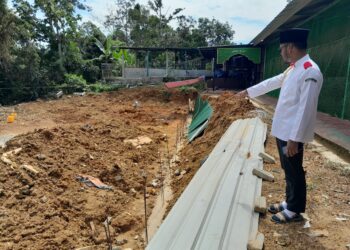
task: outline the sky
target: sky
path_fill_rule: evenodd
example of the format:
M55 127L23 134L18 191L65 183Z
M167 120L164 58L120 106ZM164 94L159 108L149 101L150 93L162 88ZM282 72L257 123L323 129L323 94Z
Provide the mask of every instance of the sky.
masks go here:
M266 25L274 19L284 8L287 4L287 0L162 0L166 10L169 14L177 8L184 8L182 15L191 16L197 19L200 17L214 18L222 22L228 22L232 27L235 32L233 42L237 44L247 44L266 27ZM96 24L102 31L107 32L104 28L103 24L105 20L105 16L109 14L111 10L115 9L116 5L114 0L86 0L84 3L91 7L91 11L77 11L82 17L82 21L90 21ZM147 6L148 0L136 0L136 2ZM11 0L8 0L9 7L12 7Z
M214 18L222 22L227 22L232 26L235 33L233 41L238 44L242 43L243 44L249 43L253 38L263 30L270 21L282 11L287 4L287 0L215 0L162 0L166 10L170 13L177 8L184 8L183 14L187 16L192 16L196 19L200 17ZM87 0L85 3L91 7L91 12L81 12L78 14L82 15L83 21L91 21L102 29L105 16L116 7L113 0ZM139 4L147 5L148 0L136 0Z

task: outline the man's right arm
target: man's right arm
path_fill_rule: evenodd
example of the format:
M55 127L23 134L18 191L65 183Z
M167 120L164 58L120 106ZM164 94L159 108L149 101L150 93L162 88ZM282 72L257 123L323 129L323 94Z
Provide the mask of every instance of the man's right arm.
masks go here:
M245 90L238 93L237 95L243 97L244 97L248 96L252 98L262 95L271 91L279 88L282 86L284 74L282 73L274 77L267 79L264 81Z

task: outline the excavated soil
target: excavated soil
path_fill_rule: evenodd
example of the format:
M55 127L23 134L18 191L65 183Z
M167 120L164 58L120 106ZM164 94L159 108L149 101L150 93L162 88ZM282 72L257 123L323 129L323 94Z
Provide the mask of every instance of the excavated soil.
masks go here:
M196 92L169 91L159 87L132 89L103 94L83 96L66 96L60 100L32 102L4 109L9 112L16 111L18 120L12 124L1 123L1 135L12 134L20 134L8 142L6 148L0 150L0 154L16 149L23 149L17 154L9 157L17 166L12 168L1 161L0 166L0 249L74 249L78 247L93 246L97 249L106 249L106 238L103 223L108 216L112 219L109 227L113 245L118 245L124 248L143 249L145 244L143 236L144 228L144 201L143 197L144 183L143 173L146 173L147 209L149 215L154 204L154 200L160 189L160 185L151 185L154 180L159 183L159 155L165 155L169 146L170 155L174 150L176 129L188 114L187 99L196 97ZM76 178L80 175L88 175L98 178L113 189L105 190L87 186ZM142 145L133 145L125 140L137 138L141 136L150 138L152 142ZM27 171L20 167L24 165L31 165L38 173Z
M208 126L203 135L183 147L180 153L180 157L181 161L178 166L179 172L186 171L186 174L173 179L172 184L174 195L173 201L168 209L169 212L171 208L188 184L201 165L205 160L232 122L238 119L248 118L257 115L252 112L255 108L248 100L235 97L232 92L225 92L218 96L208 96L204 95L204 98L207 98L214 111L212 116L209 121Z
M106 240L103 222L107 217L111 218L110 228L113 244L124 248L143 249L145 245L144 236L144 203L143 196L144 182L143 173L147 174L146 184L148 217L150 215L156 195L160 193L160 185L151 185L161 179L160 170L161 161L159 155L165 162L175 154L179 131L188 115L187 101L198 94L194 91L169 91L159 87L153 88L148 87L86 96L66 96L59 100L39 101L0 109L0 114L17 112L17 120L12 124L6 124L1 116L0 135L18 135L10 141L0 154L19 148L23 148L18 154L8 157L18 166L13 168L0 161L0 249L72 249L88 246L96 246L92 249L106 249ZM304 163L307 173L308 195L307 212L312 228L304 229L304 222L287 225L276 225L270 221L271 214L260 217L259 229L265 236L265 249L346 249L346 245L350 243L350 181L348 172L321 156L315 146L307 145L304 158ZM247 100L236 98L231 92L225 92L217 96L203 94L209 101L214 109L214 113L203 135L181 149L179 153L176 169L172 169L172 186L174 198L168 207L169 211L230 124L237 119L257 116L256 108ZM264 164L264 168L273 173L275 177L275 183L264 182L262 193L270 204L283 200L285 183L283 172L279 165L277 149L273 138L268 136L266 147L267 152L276 158L277 164ZM85 174L98 178L113 189L104 190L88 186L78 180L76 176ZM141 136L148 137L152 140L149 144L135 145L124 140L135 139ZM30 165L40 172L34 174L19 168L24 164ZM264 119L270 129L272 116L266 115ZM323 236L314 236L321 232Z

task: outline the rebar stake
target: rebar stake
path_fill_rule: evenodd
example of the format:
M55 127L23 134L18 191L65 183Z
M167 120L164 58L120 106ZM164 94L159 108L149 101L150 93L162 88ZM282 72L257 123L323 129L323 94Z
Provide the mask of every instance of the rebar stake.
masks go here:
M146 195L147 175L145 171L143 171L142 174L142 176L144 180L144 208L145 224L145 232L146 240L146 244L148 244L148 236L147 219L147 206L146 199L147 199Z

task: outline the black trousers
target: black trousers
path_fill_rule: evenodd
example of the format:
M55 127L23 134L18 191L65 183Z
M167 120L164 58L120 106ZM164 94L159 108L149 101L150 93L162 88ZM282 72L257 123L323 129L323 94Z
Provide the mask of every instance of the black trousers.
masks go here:
M298 143L298 153L292 157L288 157L284 154L283 149L287 144L287 142L277 138L277 145L279 153L281 165L284 170L285 174L286 186L286 195L287 209L296 213L301 213L305 212L306 202L306 187L305 172L302 165L303 161L303 155L304 147L303 143Z

